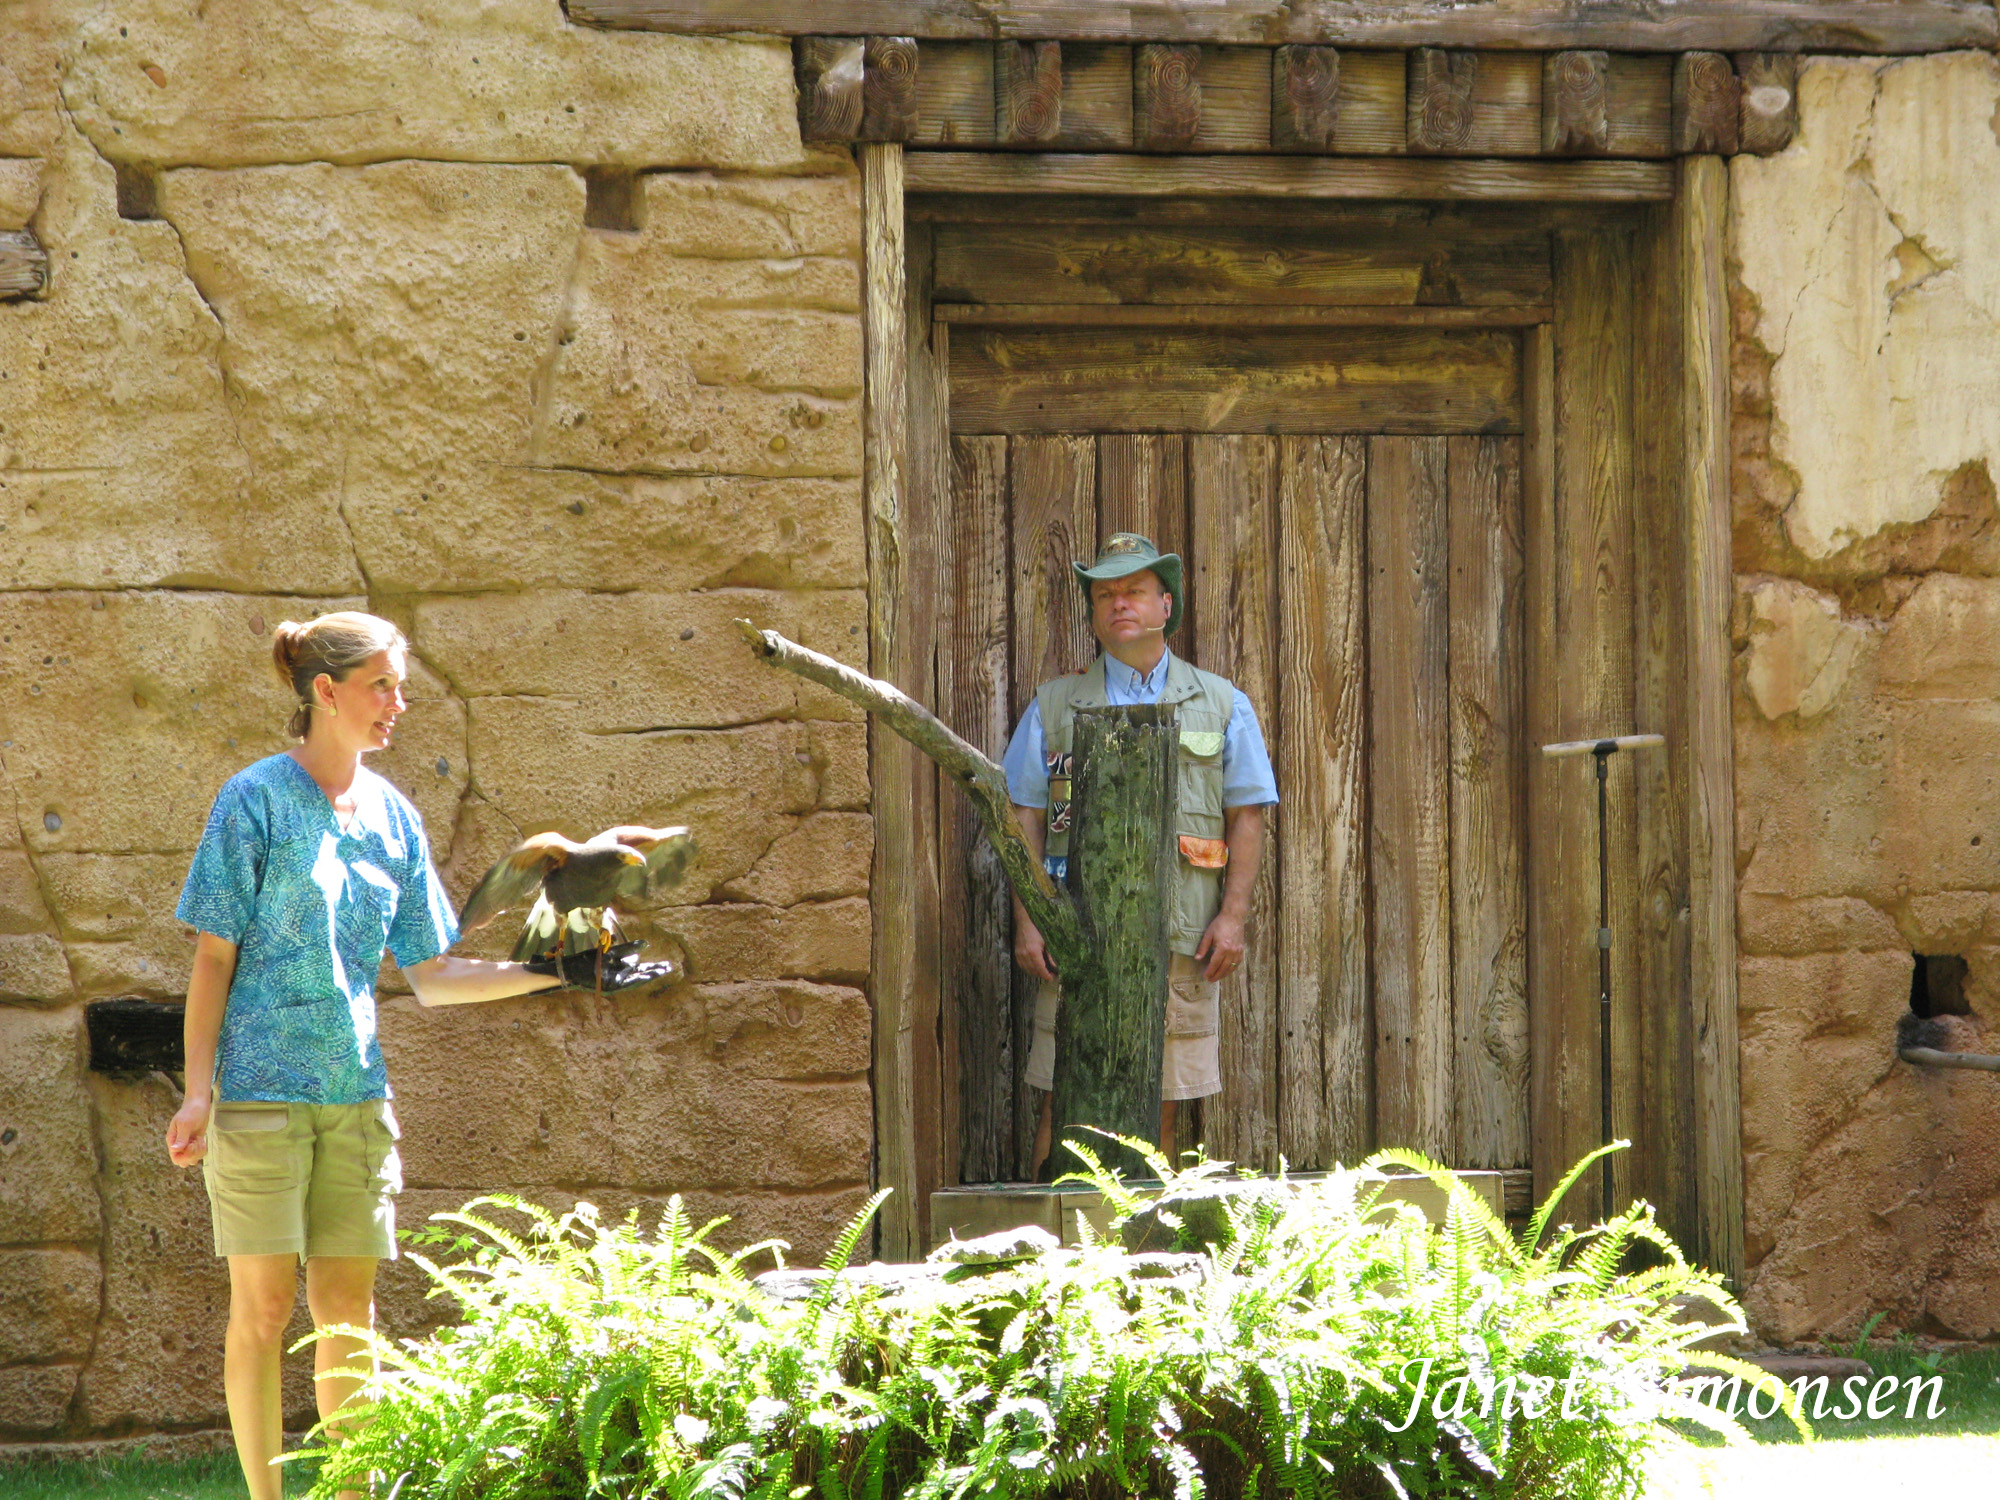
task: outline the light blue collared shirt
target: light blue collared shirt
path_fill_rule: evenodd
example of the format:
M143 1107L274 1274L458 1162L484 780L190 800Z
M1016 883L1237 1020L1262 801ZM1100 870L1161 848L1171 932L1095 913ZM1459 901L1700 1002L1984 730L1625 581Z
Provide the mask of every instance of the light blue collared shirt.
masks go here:
M445 952L459 932L430 855L421 819L409 801L382 777L361 767L352 786L356 811L349 828L341 828L324 791L292 757L280 752L231 777L218 794L176 910L180 921L237 945L238 955L218 1041L215 1086L218 1098L342 1105L389 1097L388 1080L376 1034L375 982L385 946L405 970Z
M1271 761L1253 708L1245 694L1237 688L1226 730L1223 751L1224 807L1276 804L1279 800ZM1014 805L1046 809L1049 801L1045 735L1037 700L1032 700L1009 742L1002 764ZM1167 650L1150 673L1143 675L1112 657L1105 656L1106 697L1112 705L1156 704L1165 688L1172 652Z

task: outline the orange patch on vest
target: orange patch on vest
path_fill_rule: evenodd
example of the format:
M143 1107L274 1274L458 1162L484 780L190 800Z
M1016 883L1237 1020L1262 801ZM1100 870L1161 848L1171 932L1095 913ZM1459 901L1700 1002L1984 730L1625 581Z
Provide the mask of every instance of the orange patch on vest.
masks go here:
M1194 867L1201 869L1223 869L1228 861L1228 850L1225 840L1217 838L1205 838L1184 834L1178 836L1181 855Z

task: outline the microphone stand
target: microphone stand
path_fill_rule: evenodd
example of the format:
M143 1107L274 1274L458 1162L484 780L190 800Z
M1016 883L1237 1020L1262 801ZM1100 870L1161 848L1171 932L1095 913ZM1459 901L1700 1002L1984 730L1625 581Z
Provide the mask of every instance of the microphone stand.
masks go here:
M1608 848L1608 766L1611 756L1621 750L1631 751L1664 747L1665 741L1661 734L1639 734L1605 738L1547 744L1542 747L1543 754L1552 758L1591 754L1596 761L1599 918L1596 938L1599 960L1599 1021L1600 1141L1608 1144L1613 1138L1611 1012L1611 931L1609 915ZM1602 1216L1608 1220L1614 1211L1614 1175L1611 1154L1601 1159Z

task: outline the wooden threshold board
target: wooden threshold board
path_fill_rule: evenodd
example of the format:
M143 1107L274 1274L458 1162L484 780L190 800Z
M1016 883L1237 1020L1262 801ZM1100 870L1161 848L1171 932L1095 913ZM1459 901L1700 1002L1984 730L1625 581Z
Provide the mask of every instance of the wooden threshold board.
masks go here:
M1630 202L1670 201L1674 194L1674 168L1667 162L1499 160L1495 159L1160 156L1077 154L1019 154L912 150L906 160L908 192L1016 194L1070 193L1151 196L1281 196L1316 199L1390 199Z
M1319 306L1222 304L938 304L932 309L936 322L972 326L1208 327L1217 325L1272 327L1421 327L1488 328L1527 327L1549 322L1553 310L1547 305L1497 306L1409 306L1387 305Z

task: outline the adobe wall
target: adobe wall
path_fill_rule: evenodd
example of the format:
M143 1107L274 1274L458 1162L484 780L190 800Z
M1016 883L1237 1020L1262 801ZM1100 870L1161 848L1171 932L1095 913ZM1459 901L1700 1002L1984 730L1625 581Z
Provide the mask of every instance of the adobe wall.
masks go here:
M435 1013L389 998L382 1027L404 1133L406 1224L491 1187L618 1208L685 1189L698 1216L734 1213L733 1240L782 1235L813 1256L864 1202L870 1143L865 725L836 701L751 663L728 621L749 614L857 663L865 656L857 185L848 155L801 148L787 44L611 35L564 27L555 0L325 0L312 6L150 3L10 5L0 36L0 229L32 224L53 262L46 299L0 305L0 1196L0 1441L220 1426L224 1274L210 1254L203 1189L163 1155L173 1087L86 1075L82 1005L101 995L181 996L192 946L171 911L214 790L246 762L279 749L287 702L265 663L270 625L358 602L401 621L415 643L411 709L378 767L415 798L456 897L521 831L689 822L703 854L656 928L686 945L692 983L639 1000L535 999ZM637 232L586 229L584 166L643 169ZM407 1262L384 1290L387 1324L412 1332L426 1313ZM120 218L116 168L154 175L157 218ZM296 1421L311 1403L298 1356L289 1395Z
M1947 1023L1960 1050L2000 1049L2000 739L2000 525L1994 478L2000 423L2000 62L1965 52L1899 62L1812 60L1800 72L1800 132L1784 154L1733 162L1738 841L1742 1087L1750 1309L1774 1338L1853 1333L1873 1311L1887 1312L1884 1328L1983 1338L2000 1332L2000 1083L1991 1073L1922 1071L1895 1060L1895 1027L1910 1001L1913 954L1963 956L1972 1015Z

